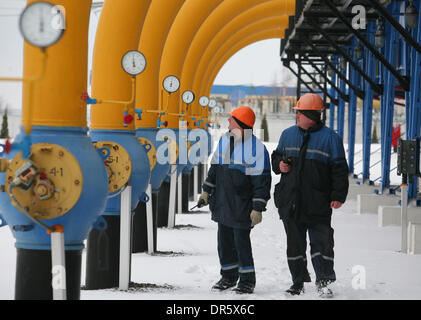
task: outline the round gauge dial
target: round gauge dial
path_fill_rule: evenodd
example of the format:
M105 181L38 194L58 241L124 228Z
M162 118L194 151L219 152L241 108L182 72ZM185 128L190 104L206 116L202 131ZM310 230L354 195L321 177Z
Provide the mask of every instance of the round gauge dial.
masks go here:
M179 79L175 76L167 76L163 81L163 87L167 92L172 93L176 92L179 89L180 85Z
M213 109L213 112L216 114L220 113L221 111L219 106L215 106Z
M61 11L57 7L50 3L41 1L42 2L36 2L29 5L25 8L20 17L19 24L20 30L25 40L32 45L43 48L49 47L59 41L63 34L64 30L64 24L65 18Z
M188 90L183 93L182 98L183 102L187 104L191 104L194 101L195 97L194 93L193 92Z
M145 70L146 66L146 60L144 56L141 52L134 50L130 50L132 51L129 51L123 56L122 61L122 66L125 72L129 74L130 75L135 76L141 73Z
M209 103L209 107L214 108L216 105L217 104L215 99L210 99Z
M205 96L202 96L199 100L199 104L203 107L204 107L208 106L209 102L209 98Z

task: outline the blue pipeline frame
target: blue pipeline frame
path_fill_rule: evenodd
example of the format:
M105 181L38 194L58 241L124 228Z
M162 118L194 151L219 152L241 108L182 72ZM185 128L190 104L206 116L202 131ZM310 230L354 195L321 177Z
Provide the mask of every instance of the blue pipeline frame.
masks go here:
M354 90L349 90L350 100L348 106L348 165L350 174L354 173L354 165L355 147L356 125L357 101L357 97ZM360 89L361 77L356 69L349 65L349 74L351 83L358 88ZM359 44L354 36L353 41L353 49ZM359 60L355 62L360 63Z
M337 132L339 136L340 136L343 141L344 137L344 133L345 113L345 101L338 95L340 94L335 94L338 99L338 103L337 122ZM338 78L339 86L340 91L344 94L348 94L346 92L346 84L344 80ZM346 67L345 70L340 70L340 71L346 78L346 72L347 74ZM348 63L345 65L348 66Z
M406 94L406 127L407 125L406 136L407 139L413 139L420 136L421 120L421 68L421 57L419 53L408 44L405 43L406 59L411 62L406 64L406 74L410 76L410 92ZM421 0L413 1L419 14L418 17L418 26L412 31L412 35L417 42L421 44L421 15L420 11L421 7ZM416 199L418 186L418 178L409 178L408 199ZM416 205L420 205L419 200Z
M330 100L329 111L329 127L333 130L334 130L335 116L335 104L331 101ZM339 96L336 90L332 87L331 86L329 93L333 98L337 98ZM338 57L334 55L333 57L332 55L332 64L336 67L337 67ZM333 72L333 74L331 78L332 83L337 84L337 76L335 72Z
M383 66L380 66L381 78L384 85L384 90L380 100L381 104L380 114L381 116L381 192L383 193L385 189L390 188L391 151L394 110L394 103L396 79L388 69ZM385 57L392 65L396 65L397 55L399 47L399 34L391 25L388 21L385 21L385 31L387 36L386 38L384 52ZM393 15L396 20L399 20L400 3L393 2L387 9Z
M364 184L364 182L370 179L370 165L371 147L372 125L373 103L373 99L374 95L371 86L367 81L363 81L365 96L362 107L363 116L362 123L362 130L363 174L362 180ZM365 54L364 65L365 72L371 79L375 79L376 68L376 61L373 55L370 50L364 47L364 56ZM367 24L367 39L370 43L374 44L374 36L376 28L375 23L371 22Z

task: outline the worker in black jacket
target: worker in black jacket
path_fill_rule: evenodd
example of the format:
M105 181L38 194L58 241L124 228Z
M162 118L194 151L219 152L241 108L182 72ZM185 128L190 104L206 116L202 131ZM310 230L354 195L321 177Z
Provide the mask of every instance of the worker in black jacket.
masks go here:
M333 268L334 262L334 231L331 226L332 209L338 209L345 202L348 191L348 169L342 141L335 132L321 123L320 118L324 105L322 99L316 94L306 94L300 98L297 104L297 124L285 130L281 135L277 149L272 154L272 169L276 175L282 173L280 182L275 186L274 201L284 225L287 237L287 255L289 268L292 276L293 285L286 291L295 296L304 292L304 282L312 281L307 270L306 249L306 235L308 230L311 249L311 257L316 276L316 285L321 296L327 297L332 295L332 290L327 286L337 279Z
M225 290L235 286L239 278L238 286L233 290L239 293L253 293L256 281L250 236L251 228L262 221L262 212L266 210L266 203L270 199L271 177L269 155L263 143L252 134L252 130L255 120L255 115L252 109L246 106L234 109L229 120L229 132L221 137L212 159L208 175L203 185L203 190L198 203L199 207L209 204L213 220L218 223L218 251L221 268L219 273L223 276L212 288L218 290Z

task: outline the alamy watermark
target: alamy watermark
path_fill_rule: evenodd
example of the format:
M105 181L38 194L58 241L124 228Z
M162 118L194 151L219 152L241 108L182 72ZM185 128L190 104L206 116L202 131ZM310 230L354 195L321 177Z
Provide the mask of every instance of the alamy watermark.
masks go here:
M353 29L357 30L361 29L365 31L367 23L366 14L366 8L362 5L356 5L352 7L351 11L354 15L351 21L351 26L352 24Z
M224 133L218 132L213 132L213 135L209 135L207 131L203 129L194 129L190 130L184 129L174 130L166 128L158 130L156 136L157 145L156 154L156 159L159 164L195 164L207 162L209 156L213 155L211 159L211 164L217 164L222 165L226 164L239 165L245 168L245 173L249 175L255 175L263 172L265 164L265 146L254 135L251 129L229 131Z
M364 266L360 265L354 265L352 269L352 274L354 275L352 279L352 288L355 290L365 290L366 288L366 270Z
M51 8L51 16L52 14L51 24L52 28L56 30L65 30L66 28L66 10L64 6L60 5L56 5Z

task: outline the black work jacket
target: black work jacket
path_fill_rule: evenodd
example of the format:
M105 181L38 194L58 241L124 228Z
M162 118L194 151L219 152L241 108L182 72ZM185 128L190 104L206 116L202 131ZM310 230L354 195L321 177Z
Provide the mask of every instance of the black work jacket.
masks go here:
M293 218L306 223L330 223L332 211L330 205L331 201L345 202L349 187L348 174L348 167L345 156L342 140L333 130L321 124L306 131L296 126L286 129L281 135L277 149L272 154L272 169L275 174L280 174L279 164L284 155L292 161L291 171L287 173L282 173L280 181L275 187L274 200L281 219Z

